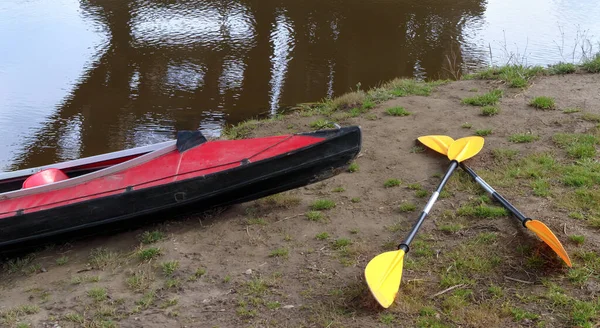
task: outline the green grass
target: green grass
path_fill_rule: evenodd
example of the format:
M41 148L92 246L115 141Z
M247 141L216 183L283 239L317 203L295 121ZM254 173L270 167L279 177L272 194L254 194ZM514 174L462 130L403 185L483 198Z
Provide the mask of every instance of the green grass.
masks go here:
M498 67L492 67L477 73L465 76L465 79L475 79L498 80L506 82L507 85L512 88L523 88L527 86L532 78L544 74L544 70L543 67L537 66L509 65Z
M87 295L95 301L100 302L107 299L108 297L107 291L105 288L97 287L89 290L88 289Z
M346 189L343 187L337 187L333 189L332 192L344 192Z
M503 94L503 91L499 89L495 89L487 93L477 96L464 98L461 103L475 106L488 106L497 104Z
M425 148L421 146L413 146L412 148L411 146L410 153L421 153L425 151Z
M319 130L320 129L333 128L335 127L334 123L324 119L320 119L310 123L310 126L311 128Z
M417 183L411 183L413 184L409 184L408 183L407 188L413 190L418 190L422 189L422 188L421 184Z
M268 224L266 220L263 218L250 218L246 220L246 221L248 225L263 225L263 226Z
M406 202L407 203L402 203L398 208L399 211L402 212L411 212L415 210L416 209L416 205L412 203Z
M324 217L321 211L308 211L305 215L308 220L313 221L319 221L323 219Z
M379 315L379 321L384 324L389 325L393 324L395 320L395 316L393 314L389 313L383 313Z
M359 170L359 165L355 162L351 163L348 167L348 172L352 173L360 171Z
M428 196L429 192L426 190L420 189L422 190L419 190L415 191L415 196L419 198L423 198L427 196Z
M453 233L455 233L463 229L464 228L463 225L459 224L446 224L448 225L443 225L439 227L440 230L444 232Z
M354 197L349 200L353 203L358 203L362 200L358 197Z
M68 263L69 257L67 256L63 256L57 259L56 260L56 264L60 266L64 265Z
M570 235L569 238L570 241L577 245L582 245L585 241L585 236L581 235Z
M584 61L581 66L582 66L582 68L591 73L599 73L600 71L600 53L599 53L594 56L594 57Z
M402 107L391 107L393 108L388 108L386 111L388 115L395 116L407 116L413 114L410 112L406 111L406 109Z
M151 283L154 279L152 271L146 270L138 270L131 276L126 279L126 284L132 291L137 292L141 292L149 288Z
M287 258L289 253L288 249L282 248L277 248L270 253L269 257L280 257Z
M553 136L553 141L560 147L566 150L569 157L578 159L593 158L596 156L596 149L595 145L599 143L599 139L595 136L590 134L580 134L562 133L558 133Z
M519 153L519 151L514 149L497 148L497 149L492 150L492 154L495 160L499 162L506 162L513 161Z
M81 284L85 282L86 283L96 282L100 281L100 277L96 275L97 276L92 276L85 275L81 276L76 276L72 277L71 282L71 284L76 285L77 285Z
M481 110L481 115L484 116L494 116L498 114L499 112L499 108L495 106L483 106Z
M71 322L83 324L85 322L85 318L80 314L76 313L69 313L64 315L64 319Z
M461 128L468 129L472 128L473 124L472 126L472 123L471 123L466 122L462 124L461 127Z
M600 123L600 115L592 113L586 112L581 117L583 120L592 122L596 123Z
M89 257L89 262L92 267L99 269L103 269L107 267L116 265L119 261L119 253L110 251L108 249L100 247L101 248L96 248L91 250Z
M280 193L272 195L256 200L256 204L264 208L273 208L288 209L297 206L301 203L301 199L299 197L285 193Z
M157 257L161 255L161 248L151 247L152 248L142 249L137 252L137 256L139 260L144 261L148 261Z
M475 135L483 137L487 136L491 134L492 134L492 129L480 129L475 131Z
M334 249L341 249L348 246L352 244L352 242L350 239L344 238L339 238L334 241L332 246L333 246Z
M531 184L531 186L533 190L534 195L542 197L545 197L550 195L550 185L548 181L549 180L539 178L539 179L534 180Z
M419 96L429 96L435 87L446 82L447 81L439 81L423 82L412 79L402 79L398 78L386 83L380 88L375 89L369 92L369 95L375 99L389 100L389 95L396 97L401 97L414 95Z
M563 109L563 113L569 114L574 113L581 112L581 109L576 107L568 107Z
M495 298L499 298L504 296L504 291L502 287L492 284L488 289L488 290Z
M252 132L259 126L261 122L257 120L248 120L239 123L235 125L226 126L222 133L228 140L243 139L249 137Z
M195 271L194 276L197 278L199 278L203 276L207 273L206 269L202 268L199 268Z
M172 278L168 278L170 279L165 280L165 288L170 289L174 288L175 289L179 288L181 284L181 283L178 279Z
M384 184L384 187L389 188L399 186L401 183L401 181L397 179L393 178L392 179L388 179Z
M310 207L313 211L326 210L333 209L336 205L334 201L326 199L319 199L314 202Z
M329 238L329 233L325 232L323 232L318 234L314 237L319 240L324 240Z
M505 208L497 206L479 205L475 206L471 205L464 205L457 210L457 214L461 216L472 216L486 218L494 218L498 217L507 216L508 212Z
M520 308L511 308L510 311L515 321L522 321L526 319L530 320L534 320L539 318L539 315L529 312Z
M559 75L570 74L576 72L577 68L576 64L559 62L558 64L552 65L549 69L549 73L553 75Z
M154 230L156 231L145 231L140 237L140 241L144 244L148 244L155 243L161 240L165 237L163 233L158 230Z
M549 97L545 96L538 96L540 97L536 97L530 101L529 105L535 108L546 110L555 109L556 107L554 98Z
M509 141L515 143L528 143L539 140L539 136L528 133L519 133L509 136L508 139Z
M169 277L173 276L179 267L179 261L173 260L175 261L170 261L164 262L161 264L162 270L165 276Z

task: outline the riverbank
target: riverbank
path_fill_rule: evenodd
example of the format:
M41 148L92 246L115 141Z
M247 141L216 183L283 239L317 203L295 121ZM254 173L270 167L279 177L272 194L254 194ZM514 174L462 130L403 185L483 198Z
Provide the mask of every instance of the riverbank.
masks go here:
M394 326L442 327L591 326L598 321L600 260L600 168L595 151L600 140L600 74L592 74L583 66L564 71L511 67L491 69L459 81L423 82L396 80L370 91L357 91L326 102L302 105L294 112L269 120L245 122L226 131L227 138L242 138L311 130L329 126L333 121L342 125L360 125L364 131L363 152L349 170L325 181L268 198L138 230L51 247L26 257L5 262L0 278L0 319L4 326L65 327L367 327ZM490 199L461 171L456 172L425 222L406 259L398 300L389 310L381 309L370 295L363 278L364 266L376 255L392 249L405 237L449 163L445 158L421 147L415 138L430 134L443 134L456 138L475 134L485 136L485 148L467 164L525 214L544 222L555 232L571 256L573 268L567 268L553 252Z

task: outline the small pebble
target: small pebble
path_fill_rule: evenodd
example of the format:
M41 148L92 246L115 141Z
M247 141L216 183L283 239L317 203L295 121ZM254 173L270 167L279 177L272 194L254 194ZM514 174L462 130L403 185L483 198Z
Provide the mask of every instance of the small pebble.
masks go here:
M285 309L289 309L294 308L294 305L286 305L281 308Z
M249 269L245 271L246 276L247 275L251 275L253 271L251 270L253 269Z

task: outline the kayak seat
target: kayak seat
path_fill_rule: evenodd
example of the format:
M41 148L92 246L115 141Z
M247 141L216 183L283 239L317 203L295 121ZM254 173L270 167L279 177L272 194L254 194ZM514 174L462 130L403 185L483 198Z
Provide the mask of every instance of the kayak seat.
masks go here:
M23 189L44 185L61 181L69 179L68 177L63 171L53 168L49 168L51 169L46 169L36 173L32 175L25 180L23 184Z

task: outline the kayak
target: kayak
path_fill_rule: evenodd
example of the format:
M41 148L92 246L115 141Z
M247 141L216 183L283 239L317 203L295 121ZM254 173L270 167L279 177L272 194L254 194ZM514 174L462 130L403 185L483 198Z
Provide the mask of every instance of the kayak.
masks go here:
M357 125L328 130L237 140L208 140L198 131L179 131L175 140L40 167L8 172L0 172L0 248L82 230L115 223L120 224L149 215L193 207L194 211L203 210L246 202L327 179L341 172L360 153L362 138L361 129Z

